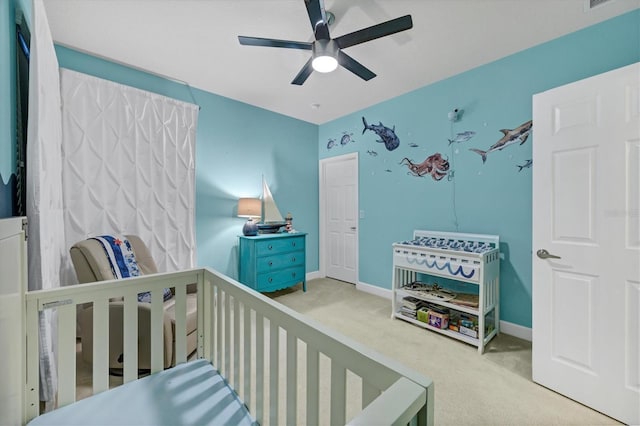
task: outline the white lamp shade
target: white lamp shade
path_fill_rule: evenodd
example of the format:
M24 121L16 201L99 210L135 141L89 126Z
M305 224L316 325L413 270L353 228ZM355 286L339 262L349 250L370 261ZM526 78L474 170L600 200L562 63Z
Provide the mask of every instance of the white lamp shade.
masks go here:
M247 217L249 218L254 217L258 218L261 217L261 200L257 198L240 198L238 204L238 217Z

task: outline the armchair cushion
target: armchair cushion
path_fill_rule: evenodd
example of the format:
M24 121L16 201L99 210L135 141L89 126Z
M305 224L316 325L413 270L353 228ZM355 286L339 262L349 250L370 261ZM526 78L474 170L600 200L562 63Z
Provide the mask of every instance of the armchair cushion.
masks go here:
M70 250L70 254L73 262L77 277L80 283L84 283L115 279L117 278L111 268L110 264L107 260L102 245L96 240L91 238L79 242L73 245ZM132 235L125 235L133 250L141 274L144 275L158 273L157 267L147 247L138 236Z
M111 236L105 235L91 238L98 241L102 247L107 260L114 275L118 278L124 278L137 276L141 275L134 251L130 242L125 236ZM144 292L137 295L138 301L149 303L151 302L151 292ZM163 298L165 302L173 296L170 289L165 288L163 292Z
M95 239L91 238L73 244L70 250L71 257L79 283L116 279L116 274L112 268L102 243ZM111 300L109 311L110 332L109 341L109 368L122 368L122 347L123 343L122 302L117 300ZM138 302L138 369L145 369L150 368L150 328L149 304ZM166 368L175 364L175 301L169 289L169 299L165 298L164 305L164 362ZM125 235L124 239L128 241L141 275L157 273L158 269L148 249L139 237L132 235ZM78 315L82 348L82 358L89 363L92 359L93 331L93 308L90 304ZM188 286L187 305L187 349L189 353L195 350L197 345L197 329L196 294L197 285L193 284Z

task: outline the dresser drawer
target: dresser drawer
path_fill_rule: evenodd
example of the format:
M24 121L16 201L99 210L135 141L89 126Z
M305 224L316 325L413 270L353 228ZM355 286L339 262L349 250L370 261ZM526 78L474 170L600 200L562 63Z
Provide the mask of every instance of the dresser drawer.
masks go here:
M303 291L306 291L306 264L305 233L278 233L253 236L239 236L239 281L244 284L260 292L270 292L294 286L302 282Z
M295 251L283 254L275 254L271 256L259 257L257 260L257 272L260 273L268 271L302 265L305 259L305 251Z
M304 235L299 237L277 239L270 239L262 241L257 241L255 247L257 256L263 256L273 254L282 253L290 251L304 249Z
M288 284L304 281L305 277L305 271L304 266L299 266L297 267L289 268L276 271L259 274L257 278L257 287L258 291L272 290L276 289L274 287L284 288L290 285Z

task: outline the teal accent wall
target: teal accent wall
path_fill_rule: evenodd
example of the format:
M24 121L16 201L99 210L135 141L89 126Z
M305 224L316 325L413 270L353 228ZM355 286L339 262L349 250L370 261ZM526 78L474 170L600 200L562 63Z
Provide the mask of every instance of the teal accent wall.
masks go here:
M447 79L322 125L319 129L319 157L324 158L355 151L359 151L359 208L365 212L359 227L360 281L387 289L391 288L391 243L411 238L414 229L494 234L501 238L501 320L531 328L532 248L532 174L536 168L517 168L532 157L532 146L535 142L535 122L531 136L523 145L514 145L488 155L485 163L470 148L486 150L502 137L501 129L512 129L532 118L532 94L640 61L640 9ZM404 157L418 164L434 153L440 153L449 160L453 178L436 181L429 177L409 176L407 166L400 164ZM371 124L381 123L395 130L401 145L394 151L387 151L372 131L363 132L362 116ZM353 134L355 142L326 149L329 139L339 140L344 132ZM449 145L448 139L462 131L477 132L469 141ZM458 122L450 122L447 114L456 107L465 111Z
M17 121L16 98L16 55L15 22L17 10L24 14L26 22L30 24L31 10L31 0L0 0L0 7L0 218L13 216L14 212L14 197L16 190L16 162L17 136L16 131Z
M237 250L238 238L245 220L237 217L237 200L241 197L259 197L262 191L263 174L283 215L291 211L295 228L307 232L307 272L318 271L318 126L200 90L190 90L185 85L59 46L55 46L60 66L185 101L200 105L196 141L196 232L198 256L197 265L212 267L234 278L238 275Z
M199 119L196 158L197 197L196 204L196 216L199 264L214 266L236 278L238 261L237 238L246 219L236 218L238 197L259 197L262 193L262 179L263 175L283 216L291 212L294 228L308 233L307 238L306 271L318 271L319 246L318 227L319 218L317 133L319 128L315 125L197 90L196 97L202 108Z
M196 89L191 92L184 85L58 46L57 54L61 66L201 105L196 150L196 227L199 265L215 268L236 278L237 274L237 238L244 220L236 217L237 197L261 195L261 176L265 176L283 215L291 211L296 229L307 232L307 272L318 271L318 159L358 151L360 160L359 205L366 215L360 221L360 282L390 289L392 243L410 237L414 229L421 229L498 234L502 240L501 319L530 328L531 324L531 178L534 169L517 170L531 155L531 147L535 140L535 128L527 143L489 154L485 165L469 148L487 149L501 137L500 128L513 128L531 118L531 96L535 93L640 61L640 10L635 11L417 90L331 122L317 126ZM10 88L9 98L5 98L6 80L15 77L13 21L15 7L23 7L30 17L28 0L0 1L0 170L3 186L15 167L6 162L15 150L15 82ZM437 182L429 177L411 177L400 161L406 157L418 163L437 151L449 159L455 177ZM395 129L402 145L389 153L370 131L363 133L362 116L371 124L380 122ZM471 140L449 146L447 140L455 133L469 130L477 133ZM328 138L339 140L345 131L356 141L327 150ZM446 114L456 107L465 110L460 121L451 124ZM0 206L5 202L0 190Z
M17 121L16 98L16 11L23 13L27 23L31 23L31 0L0 0L0 218L13 216L14 212L14 197L16 190L16 144L17 140L16 129Z
M0 218L12 216L13 204L12 195L15 190L16 155L16 62L15 39L15 5L13 0L8 1L4 0L0 4Z
M32 19L32 0L8 0L9 2L14 4L16 9L20 11L24 17L25 21L30 29L31 25Z

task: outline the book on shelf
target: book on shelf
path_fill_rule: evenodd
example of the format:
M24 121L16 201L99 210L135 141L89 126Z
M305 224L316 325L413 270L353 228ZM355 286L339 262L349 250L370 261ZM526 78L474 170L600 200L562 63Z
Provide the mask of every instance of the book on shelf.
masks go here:
M415 309L411 309L403 306L404 307L401 307L399 312L403 315L411 318L416 319L417 315L417 311Z
M402 301L403 305L414 310L416 310L423 306L425 302L422 300L415 297L409 296L405 297L404 297Z
M428 310L439 313L440 314L448 314L449 312L449 308L440 305L429 303L425 303L425 305L424 305Z

